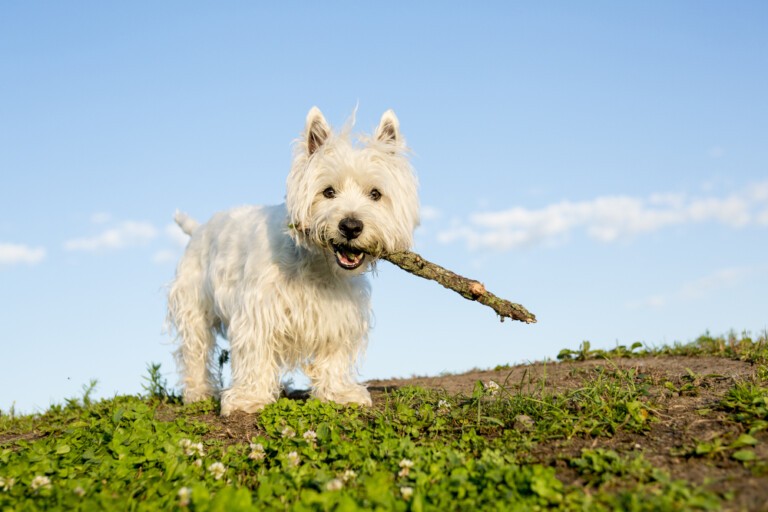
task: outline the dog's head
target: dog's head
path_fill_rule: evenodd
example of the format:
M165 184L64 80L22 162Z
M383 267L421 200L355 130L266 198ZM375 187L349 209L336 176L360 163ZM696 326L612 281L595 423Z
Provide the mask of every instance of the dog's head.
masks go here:
M361 136L355 142L351 139L348 128L336 134L332 131L319 109L313 107L308 114L304 133L297 143L292 167L287 180L286 204L290 216L292 237L302 246L323 251L344 271L359 273L366 269L368 264L383 254L407 249L412 245L413 233L419 222L419 209L417 193L417 179L406 157L407 149L399 130L399 122L391 110L384 113L373 136Z

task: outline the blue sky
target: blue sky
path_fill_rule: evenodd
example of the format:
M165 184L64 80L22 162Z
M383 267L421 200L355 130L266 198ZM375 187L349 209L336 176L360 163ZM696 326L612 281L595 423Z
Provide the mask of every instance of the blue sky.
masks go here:
M99 396L138 392L148 362L160 362L170 382L176 382L169 338L161 332L165 311L164 287L172 278L183 241L169 225L177 207L203 221L216 211L242 204L281 203L292 147L310 107L317 104L332 124L341 126L359 102L357 129L369 132L388 107L397 113L420 179L424 220L416 235L416 250L437 263L484 282L493 293L525 305L539 317L539 324L499 323L491 311L383 263L373 279L375 321L362 378L431 374L543 359L587 339L600 348L641 341L651 344L691 340L703 332L760 331L768 327L768 5L764 2L443 2L438 10L426 2L353 3L51 2L2 2L0 10L0 315L2 346L0 410L34 411L79 394L82 385L97 378Z

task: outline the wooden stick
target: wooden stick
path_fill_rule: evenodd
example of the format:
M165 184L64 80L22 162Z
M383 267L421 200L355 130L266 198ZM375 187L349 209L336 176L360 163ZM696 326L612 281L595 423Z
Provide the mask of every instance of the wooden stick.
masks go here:
M487 291L482 283L459 275L429 261L417 254L409 251L404 251L383 255L382 258L414 275L437 282L443 286L456 292L468 300L476 301L493 309L499 316L502 323L506 317L527 323L536 323L536 317L520 304L516 304L500 298Z

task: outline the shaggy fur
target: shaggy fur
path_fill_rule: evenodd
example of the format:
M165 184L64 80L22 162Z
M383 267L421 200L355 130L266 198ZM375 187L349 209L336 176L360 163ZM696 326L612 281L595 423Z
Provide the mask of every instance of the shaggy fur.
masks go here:
M212 367L217 332L229 339L232 368L232 386L221 393L221 414L227 415L236 410L255 412L279 397L281 372L300 367L311 380L314 397L341 403L371 404L367 389L355 381L356 363L366 345L370 321L370 288L364 273L381 253L409 249L418 219L417 181L405 154L406 150L394 112L385 112L374 135L353 141L347 129L333 133L318 108L312 108L307 117L305 131L297 143L288 179L285 204L274 206L245 206L216 214L203 225L178 212L175 221L191 237L168 296L168 318L181 344L176 354L183 381L185 403L218 395Z

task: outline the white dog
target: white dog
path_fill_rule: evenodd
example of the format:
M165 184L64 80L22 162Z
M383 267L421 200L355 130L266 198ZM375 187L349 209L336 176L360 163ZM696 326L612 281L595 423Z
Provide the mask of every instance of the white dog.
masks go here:
M182 375L184 401L188 403L218 395L212 370L216 333L229 339L232 370L232 386L221 393L221 414L227 415L236 410L254 412L279 398L281 371L300 367L311 380L313 397L343 403L372 404L369 392L355 380L356 362L366 345L370 321L370 288L364 273L380 255L409 248L418 219L417 180L406 157L406 147L393 111L385 111L373 137L362 136L353 142L348 128L334 134L318 109L314 107L308 113L305 131L297 143L289 176L285 204L274 206L245 206L216 214L203 226L179 212L175 220L191 238L169 292L169 321L181 343L176 355Z

